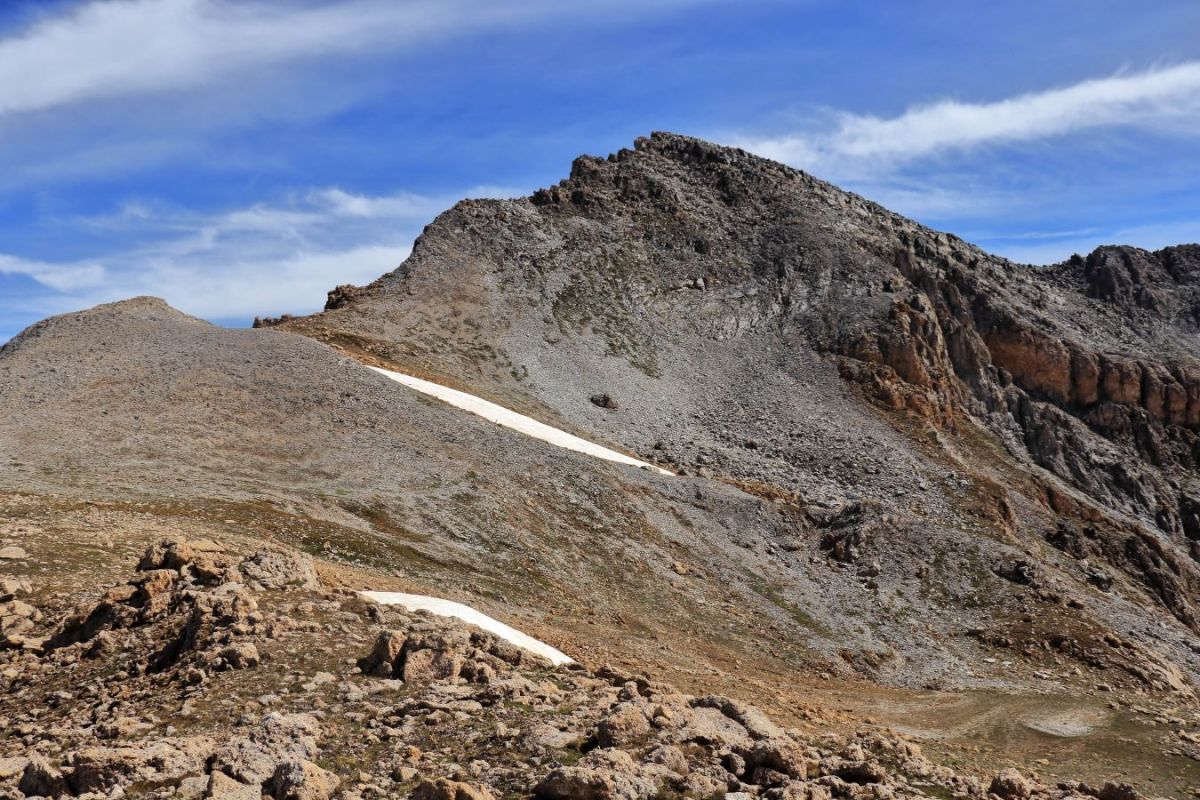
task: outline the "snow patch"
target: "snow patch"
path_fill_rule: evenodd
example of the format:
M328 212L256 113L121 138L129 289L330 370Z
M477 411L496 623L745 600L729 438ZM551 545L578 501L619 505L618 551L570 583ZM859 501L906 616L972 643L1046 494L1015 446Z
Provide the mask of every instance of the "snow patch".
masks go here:
M451 405L482 417L492 422L554 445L601 459L651 470L664 475L674 475L670 471L591 442L476 396L431 382L390 370L369 366L373 370L397 382L423 393L437 398Z
M440 616L455 618L478 627L530 652L548 659L556 666L574 662L571 658L553 647L486 615L472 607L456 602L430 596L392 592L360 591L359 596L383 605L398 605L409 611L425 611Z

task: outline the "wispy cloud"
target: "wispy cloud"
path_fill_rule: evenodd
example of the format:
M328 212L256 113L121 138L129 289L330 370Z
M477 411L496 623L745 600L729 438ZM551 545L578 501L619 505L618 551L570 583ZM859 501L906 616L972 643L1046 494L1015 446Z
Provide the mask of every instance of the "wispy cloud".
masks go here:
M455 48L468 37L552 36L554 31L624 25L678 9L729 0L598 0L585 4L546 0L74 0L24 15L25 23L0 29L0 194L112 175L127 177L137 172L189 161L226 169L288 169L299 156L295 150L258 151L236 139L239 131L314 125L351 109L366 109L381 96L404 91L411 64L455 65L463 57Z
M20 34L0 42L0 113L37 111L65 104L161 90L186 88L265 65L363 47L384 35L419 36L441 20L429 5L395 4L391 13L380 3L352 2L339 7L278 6L259 2L240 4L208 0L111 0L85 3L65 15L45 19Z
M319 308L327 290L340 283L366 283L397 266L409 254L414 237L440 210L451 205L459 193L437 197L403 193L381 196L357 195L333 186L300 193L275 204L262 203L209 216L145 203L127 205L117 214L71 222L78 227L116 231L122 240L142 242L81 261L53 262L0 254L0 275L25 275L43 288L39 293L21 298L23 305L50 314L142 294L161 296L184 311L203 317L229 319L285 312L307 312ZM462 194L478 197L518 194L493 187L477 187Z
M1111 127L1162 128L1200 119L1200 62L1193 61L1172 66L1083 81L1070 86L1023 94L997 101L976 103L948 100L914 107L893 118L845 113L833 115L833 130L742 139L743 146L762 155L829 175L858 174L865 168L897 166L916 159L984 146L1026 142Z
M69 12L47 17L0 42L0 115L43 110L68 104L170 90L180 91L285 64L331 57L358 56L383 51L394 53L452 36L555 17L581 16L579 8L549 0L354 0L313 4L273 0L92 0L73 7ZM614 11L680 5L686 0L663 0L648 4L625 0L597 0L581 15L601 17Z
M75 291L83 288L100 286L105 277L105 270L102 265L92 262L85 262L58 264L0 254L0 275L23 275L50 289L61 292Z

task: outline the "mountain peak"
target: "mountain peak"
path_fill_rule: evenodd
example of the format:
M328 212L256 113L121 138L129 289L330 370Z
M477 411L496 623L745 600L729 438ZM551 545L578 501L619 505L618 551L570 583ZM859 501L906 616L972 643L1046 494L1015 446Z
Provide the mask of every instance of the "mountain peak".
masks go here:
M76 337L83 331L118 331L131 324L156 326L179 323L211 327L211 323L189 315L171 306L162 298L151 296L136 296L54 316L38 322L18 334L3 346L5 350L15 350L30 341L51 334L62 334L65 338Z
M473 763L497 795L564 797L653 765L640 796L746 790L764 797L797 792L776 767L810 777L815 763L846 787L866 774L879 790L880 764L915 763L908 745L866 762L866 741L836 760L783 739L754 711L711 694L724 689L793 713L839 685L868 687L859 702L879 726L912 725L912 708L962 703L963 690L986 688L987 713L1030 715L1035 691L1053 731L1068 704L1112 736L1141 737L1132 753L1160 752L1163 730L1108 722L1118 701L1172 719L1200 685L1200 659L1190 645L1200 633L1200 297L1193 289L1197 249L1103 248L1050 270L1014 265L778 163L678 134L656 133L607 158L579 157L565 181L520 200L463 201L431 223L402 266L367 287L336 287L324 314L270 321L274 334L226 329L189 318L156 298L136 298L41 322L0 353L0 483L51 497L0 498L5 519L22 506L43 536L0 525L1 558L30 556L45 586L76 581L94 606L73 615L64 595L7 607L0 653L16 683L0 713L90 743L97 727L94 704L62 702L63 676L98 697L140 698L122 711L144 719L176 720L181 696L194 706L187 727L210 743L185 773L232 767L227 755L276 736L228 731L230 706L251 704L275 732L287 714L322 706L328 744L294 750L372 776L350 792L402 796L412 775ZM354 594L358 588L459 604L518 627L577 661L629 665L648 679L601 669L591 711L518 655L532 679L506 680L505 652L462 630L433 632L427 620L390 620ZM95 748L64 756L61 786L94 788L108 757ZM1058 772L1101 769L1075 736L1059 744L1037 739ZM114 528L148 546L138 578L111 588L138 550L107 539ZM403 766L363 745L364 723L402 747ZM993 783L1004 796L1062 800L1010 777ZM686 785L648 755L721 780ZM323 561L320 568L261 549L267 539ZM470 719L425 710L465 699L479 698ZM246 791L283 793L269 765ZM703 697L661 691L664 677L703 687ZM1024 753L1003 729L989 758ZM354 675L332 630L363 658ZM192 543L154 544L166 532L190 532ZM971 784L947 778L936 791L962 794ZM21 785L52 773L30 761ZM1148 764L1151 781L1182 765ZM696 748L715 728L729 743ZM946 774L920 764L915 782ZM292 688L265 699L280 674ZM494 703L504 685L522 702ZM375 693L376 678L404 678Z

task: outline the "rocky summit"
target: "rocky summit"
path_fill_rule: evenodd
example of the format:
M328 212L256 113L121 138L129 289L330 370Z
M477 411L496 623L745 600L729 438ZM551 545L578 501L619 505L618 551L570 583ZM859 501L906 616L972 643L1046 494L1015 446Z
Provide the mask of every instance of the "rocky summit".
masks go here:
M224 330L147 297L38 322L0 349L0 797L323 798L638 800L650 798L1116 800L1193 796L1200 782L1200 245L1149 251L1113 245L1047 268L1011 263L789 167L685 136L658 132L609 157L579 157L563 182L517 200L464 200L429 224L402 265L369 285L332 288L324 312ZM468 619L372 602L363 590L454 601L487 616ZM537 433L549 426L663 470L609 461ZM383 368L471 396L452 404L367 367ZM519 645L512 628L570 656L558 667Z

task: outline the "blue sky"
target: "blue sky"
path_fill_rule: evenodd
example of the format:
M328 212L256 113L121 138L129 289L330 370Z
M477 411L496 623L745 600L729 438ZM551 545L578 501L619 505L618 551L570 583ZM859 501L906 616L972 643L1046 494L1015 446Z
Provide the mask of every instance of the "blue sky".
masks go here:
M1114 241L1152 248L1200 238L1200 4L1193 2L972 1L720 0L344 0L10 0L0 5L0 342L44 316L138 294L157 294L183 310L225 324L246 324L253 315L316 311L335 283L365 283L399 263L423 225L462 196L517 196L561 179L578 153L607 154L654 130L673 130L740 146L790 163L1014 259L1045 264Z

